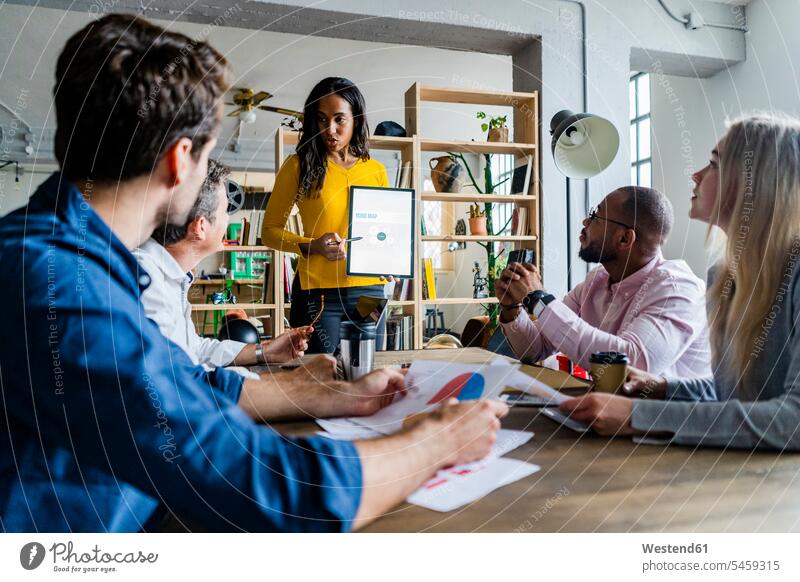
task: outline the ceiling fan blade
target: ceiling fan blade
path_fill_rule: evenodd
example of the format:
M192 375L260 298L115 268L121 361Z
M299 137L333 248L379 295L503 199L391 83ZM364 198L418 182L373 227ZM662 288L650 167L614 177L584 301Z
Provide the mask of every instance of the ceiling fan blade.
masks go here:
M227 116L232 117L236 117L238 116L240 112L244 111L244 108L240 107L228 114L227 115Z
M278 107L268 106L262 105L257 107L263 110L277 113L288 116L296 117L302 121L303 113L299 111Z
M272 94L264 91L260 91L254 95L251 100L252 105L257 105L263 101L272 98Z

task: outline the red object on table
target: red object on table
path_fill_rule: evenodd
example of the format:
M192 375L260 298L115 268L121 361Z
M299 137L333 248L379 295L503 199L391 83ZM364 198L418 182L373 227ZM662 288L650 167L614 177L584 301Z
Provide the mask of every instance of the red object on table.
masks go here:
M577 365L572 363L570 359L566 356L560 354L556 356L560 370L581 379L588 380L589 378L588 372L584 369Z

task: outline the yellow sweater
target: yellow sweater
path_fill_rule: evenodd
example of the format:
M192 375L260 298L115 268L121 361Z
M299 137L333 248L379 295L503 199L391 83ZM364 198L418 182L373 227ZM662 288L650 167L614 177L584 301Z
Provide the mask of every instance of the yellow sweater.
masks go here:
M275 184L266 207L262 230L262 239L264 244L273 248L299 254L298 272L303 289L336 288L383 284L379 278L352 277L346 276L346 260L331 261L319 255L303 257L298 247L298 243L308 243L328 232L338 233L342 238L348 238L349 188L354 185L378 187L388 187L388 179L384 165L374 160L358 161L349 171L329 160L323 185L318 197L313 198L301 197L298 206L303 225L304 237L284 230L299 188L299 158L293 154L284 163L277 174Z

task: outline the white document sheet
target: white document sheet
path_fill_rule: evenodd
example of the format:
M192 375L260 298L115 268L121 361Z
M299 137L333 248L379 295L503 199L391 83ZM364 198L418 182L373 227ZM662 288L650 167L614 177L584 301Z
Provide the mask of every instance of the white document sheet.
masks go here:
M337 440L365 440L383 436L381 433L357 424L346 418L339 418L335 419L317 419L316 422L324 430L317 433L318 435Z
M497 398L513 377L518 367L514 365L501 366L452 363L429 360L417 360L412 363L406 377L407 395L396 399L393 403L368 417L350 417L351 421L384 434L392 434L399 431L407 417L420 413L432 411L442 402L450 398L456 398L460 400L471 400L487 398Z
M452 511L462 506L475 501L495 490L539 471L540 466L515 459L495 458L481 463L477 468L463 469L455 467L442 471L407 498L407 502L436 511L445 512Z
M449 511L475 500L500 487L539 470L537 465L529 465L536 468L530 472L520 469L519 476L511 470L517 463L528 464L521 461L500 464L495 466L494 462L507 453L526 443L535 435L531 432L505 429L500 429L497 434L497 439L488 456L480 461L458 465L441 470L410 496L407 502L438 511Z

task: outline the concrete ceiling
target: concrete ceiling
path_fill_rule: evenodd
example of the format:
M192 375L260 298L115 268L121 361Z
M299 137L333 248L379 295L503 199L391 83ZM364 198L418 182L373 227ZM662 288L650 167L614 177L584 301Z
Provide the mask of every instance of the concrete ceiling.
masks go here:
M242 1L218 0L212 4L202 0L189 4L179 0L155 0L148 2L137 0L120 0L113 3L113 11L140 14L148 18L227 26L248 29L384 43L412 45L494 54L513 55L534 40L534 36L506 31L397 18L371 17L358 14L312 8L301 8L257 0ZM8 4L14 4L95 13L107 3L98 0L73 0L68 4L61 0L10 0Z

